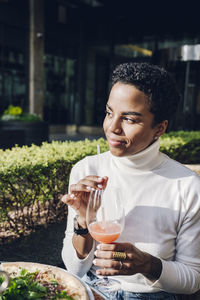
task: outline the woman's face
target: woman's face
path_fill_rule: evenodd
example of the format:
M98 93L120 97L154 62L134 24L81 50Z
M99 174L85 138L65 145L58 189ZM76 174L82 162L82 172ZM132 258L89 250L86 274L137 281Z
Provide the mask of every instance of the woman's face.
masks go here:
M116 156L128 156L139 152L148 147L154 140L155 136L159 137L165 130L167 125L167 121L164 121L154 127L152 127L154 116L149 110L149 106L147 96L142 92L132 85L120 83L118 82L112 87L106 107L106 116L104 120L103 126L106 137L108 141L111 153Z

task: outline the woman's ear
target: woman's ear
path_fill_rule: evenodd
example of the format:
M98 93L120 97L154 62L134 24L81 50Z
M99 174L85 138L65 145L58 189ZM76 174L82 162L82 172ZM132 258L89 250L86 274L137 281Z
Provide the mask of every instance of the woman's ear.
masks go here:
M157 129L155 133L155 139L158 139L161 135L165 133L168 123L168 120L165 120L161 122L162 123L157 124L156 129Z

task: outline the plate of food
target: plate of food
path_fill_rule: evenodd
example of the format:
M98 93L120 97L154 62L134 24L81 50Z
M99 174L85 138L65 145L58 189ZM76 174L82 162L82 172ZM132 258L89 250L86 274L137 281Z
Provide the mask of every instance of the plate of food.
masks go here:
M10 282L8 287L5 291L0 294L0 299L5 300L19 300L26 300L30 299L34 300L54 300L58 299L63 300L65 299L70 300L95 300L94 296L89 286L84 283L81 279L65 270L61 268L53 266L43 264L27 262L2 262L1 265L1 270L7 272L10 277Z

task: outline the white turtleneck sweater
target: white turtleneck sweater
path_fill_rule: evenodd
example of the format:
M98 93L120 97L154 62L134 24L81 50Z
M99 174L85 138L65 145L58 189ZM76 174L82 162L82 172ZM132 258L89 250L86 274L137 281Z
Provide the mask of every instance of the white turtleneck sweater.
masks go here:
M121 282L122 290L140 293L150 293L163 290L169 292L180 294L191 294L196 292L200 287L200 177L196 174L181 164L171 159L163 153L159 152L160 142L158 140L146 149L137 154L127 157L115 157L109 151L97 156L89 156L80 161L73 167L70 178L70 184L76 183L81 179L88 175L109 176L109 185L121 187L123 193L125 212L126 217L124 230L116 242L130 242L141 250L149 253L161 259L163 268L160 278L155 281L150 281L141 274L126 276L115 276L115 278ZM74 210L69 207L67 227L63 244L62 257L67 269L71 272L81 277L90 269L95 272L96 268L92 263L96 246L96 242L94 242L92 250L86 258L82 260L77 257L76 252L72 244L73 228L73 219L76 214Z

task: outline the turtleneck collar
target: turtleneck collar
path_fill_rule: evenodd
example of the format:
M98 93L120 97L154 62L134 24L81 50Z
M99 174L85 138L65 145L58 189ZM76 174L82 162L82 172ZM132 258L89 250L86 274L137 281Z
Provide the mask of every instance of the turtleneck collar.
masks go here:
M152 144L142 151L133 155L129 156L122 157L118 157L111 154L115 164L120 168L133 171L133 170L137 171L149 171L154 169L160 165L163 161L164 157L159 151L160 145L160 141L159 139Z

